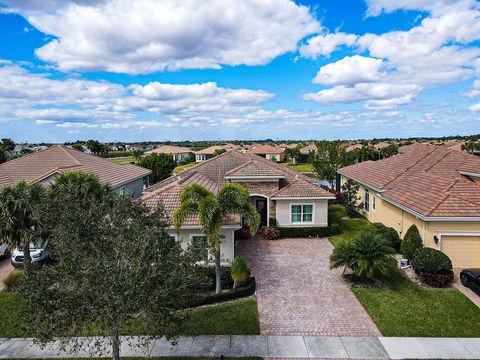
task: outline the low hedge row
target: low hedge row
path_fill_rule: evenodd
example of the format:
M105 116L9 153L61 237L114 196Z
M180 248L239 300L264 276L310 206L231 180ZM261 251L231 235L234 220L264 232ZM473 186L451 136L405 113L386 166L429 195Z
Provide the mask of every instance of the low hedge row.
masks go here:
M340 234L341 230L339 224L335 223L325 227L282 227L278 228L280 233L280 237L326 237L335 235Z
M195 307L205 305L213 304L226 301L245 297L250 296L254 294L256 289L256 282L254 277L250 277L247 281L242 287L224 292L219 295L211 295L195 299L191 302L191 307Z

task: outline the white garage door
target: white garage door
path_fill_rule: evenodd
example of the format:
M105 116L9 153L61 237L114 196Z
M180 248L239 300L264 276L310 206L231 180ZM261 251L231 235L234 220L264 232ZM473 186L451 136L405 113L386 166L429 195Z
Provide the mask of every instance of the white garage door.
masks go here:
M441 250L450 257L454 268L459 268L480 267L480 236L442 236L441 243Z

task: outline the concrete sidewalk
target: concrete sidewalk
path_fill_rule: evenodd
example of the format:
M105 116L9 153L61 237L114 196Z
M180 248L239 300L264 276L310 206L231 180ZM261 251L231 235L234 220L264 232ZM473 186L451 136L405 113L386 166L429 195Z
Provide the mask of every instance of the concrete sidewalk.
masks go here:
M146 347L142 347L142 339L138 337L122 340L121 357L152 357L169 356L218 357L222 355L229 357L240 357L253 356L273 358L336 358L374 359L439 358L471 359L480 358L480 338L399 338L377 337L347 337L301 336L199 336L195 337L179 337L177 345L173 347L166 339L149 340ZM71 357L106 357L110 355L108 338L79 338L101 344L105 347L99 352L95 352L87 345L82 346L82 350L74 353L60 349L60 342L52 342L42 349L30 339L0 339L0 358L48 358Z

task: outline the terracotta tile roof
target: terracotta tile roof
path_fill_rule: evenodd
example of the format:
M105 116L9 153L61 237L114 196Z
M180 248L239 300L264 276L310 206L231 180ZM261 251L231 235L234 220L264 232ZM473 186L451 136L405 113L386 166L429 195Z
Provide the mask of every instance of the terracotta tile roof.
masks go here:
M312 193L317 197L331 198L331 194L324 190L314 184L315 180L308 177L288 168L251 153L241 153L235 150L232 150L205 161L194 167L188 168L181 172L165 180L146 189L146 193L141 199L149 206L155 206L160 200L164 205L168 216L170 216L179 203L178 195L183 187L189 184L195 183L200 184L216 194L222 187L231 181L225 178L228 174L232 174L246 176L283 176L282 182L286 188L297 180L301 180L300 184L286 190L291 192L292 196L301 197L306 193L310 198ZM187 225L196 225L198 219L192 218ZM296 188L299 192L295 193Z
M150 174L150 170L131 164L118 164L106 159L91 155L60 145L55 145L41 151L30 154L7 162L0 165L0 185L10 185L22 180L24 180L31 184L39 181L57 172L76 171L82 171L96 174L102 182L109 185L114 188Z
M163 145L156 148L146 152L146 154L161 153L174 154L178 154L189 153L193 152L191 149L184 147L175 146L171 145Z
M375 149L379 150L387 147L391 145L393 143L387 142L381 142L379 143L378 143L374 145Z
M348 146L345 150L346 152L350 152L357 149L360 149L364 146L361 144L355 144Z
M313 198L321 197L324 198L326 197L325 190L317 186L312 186L312 184L308 182L303 179L298 179L290 184L282 188L274 194L273 194L272 198L288 198L292 197ZM332 194L330 194L331 199L336 197Z
M368 185L381 192L381 197L405 207L416 213L426 217L480 217L480 185L460 173L465 172L480 174L480 158L463 152L444 147L417 144L402 154L378 161L368 161L343 168L339 170L341 174Z
M255 145L251 147L250 146L249 152L250 152L254 154L279 154L283 153L283 150L277 147L272 146L267 144L261 144L259 145Z
M232 150L238 148L234 145L230 144L228 145L215 145L195 152L195 154L203 154L212 155L214 154L216 150Z
M315 144L310 144L300 149L300 153L303 155L309 155L311 151L312 152L316 152L317 150L317 148Z

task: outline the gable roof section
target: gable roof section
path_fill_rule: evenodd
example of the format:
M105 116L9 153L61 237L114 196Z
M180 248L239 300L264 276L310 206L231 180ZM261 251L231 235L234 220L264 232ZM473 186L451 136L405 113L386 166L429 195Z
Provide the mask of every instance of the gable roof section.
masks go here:
M230 170L225 173L225 178L229 179L236 178L284 178L285 176L283 172L262 162L251 159L243 164L236 167Z
M258 145L255 145L250 148L249 151L250 152L254 154L279 154L283 153L283 150L277 147L272 146L267 144L262 144Z
M335 197L332 193L328 198L325 194L325 190L317 186L314 186L303 179L296 179L295 181L288 185L282 188L273 195L271 199L277 200L295 198L306 198L315 199L319 198L326 199L335 199Z
M169 145L163 145L146 152L146 154L160 153L175 154L181 154L194 152L191 149L184 147Z
M466 153L448 148L418 144L402 154L378 161L368 161L342 168L337 172L341 174L380 192L380 196L384 199L406 209L421 217L428 218L480 218L480 185L463 176L464 172L480 173L480 158Z
M58 172L75 171L82 171L95 174L99 177L101 182L109 185L113 188L123 185L139 178L149 175L151 171L147 169L131 164L122 165L96 156L87 154L61 145L54 145L44 150L21 157L7 162L0 165L0 186L5 185L10 185L18 182L24 180L31 184L38 182Z

